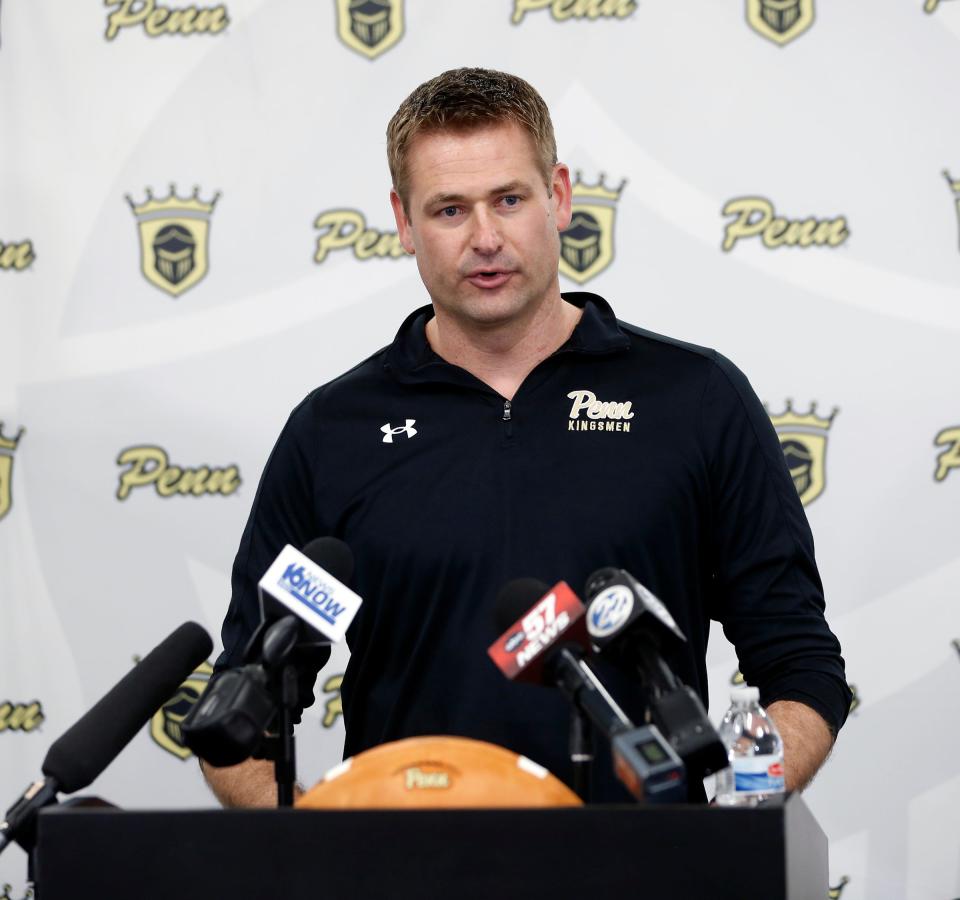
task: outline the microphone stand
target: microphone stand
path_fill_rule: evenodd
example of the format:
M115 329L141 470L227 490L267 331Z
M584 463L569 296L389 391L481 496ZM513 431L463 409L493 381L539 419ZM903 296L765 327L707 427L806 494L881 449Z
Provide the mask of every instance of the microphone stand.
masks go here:
M296 775L296 762L294 728L294 719L298 704L298 683L296 666L290 661L290 657L297 645L300 634L300 624L296 616L289 615L272 624L264 635L262 656L265 669L272 675L279 674L279 678L271 679L271 693L279 708L279 733L268 738L269 746L264 754L266 759L273 759L279 807L292 807L294 799L294 786Z
M280 737L280 751L275 762L275 774L278 790L278 807L292 807L294 799L294 784L296 776L296 761L294 731L294 714L297 707L298 693L297 671L294 665L286 664L282 671L281 686Z
M718 771L728 764L726 751L699 698L691 688L681 682L661 654L658 642L650 635L645 634L635 639L633 663L642 684L646 686L648 719L652 719L683 761L687 771L688 803L703 802L702 782L705 777Z
M570 757L573 768L573 790L585 803L590 801L590 780L591 764L593 760L593 731L592 726L578 707L574 706L571 711L569 739Z

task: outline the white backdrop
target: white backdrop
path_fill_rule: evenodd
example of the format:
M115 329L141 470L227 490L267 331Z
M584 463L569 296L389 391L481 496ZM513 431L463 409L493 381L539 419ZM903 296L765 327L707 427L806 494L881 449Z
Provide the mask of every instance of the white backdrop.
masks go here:
M366 0L234 0L185 14L183 2L2 0L0 25L0 804L11 802L36 775L48 745L177 624L191 617L217 635L229 594L229 569L263 464L288 411L307 393L389 341L407 312L426 301L413 261L395 252L383 131L389 117L413 86L448 67L480 65L514 71L537 85L553 111L561 157L603 192L576 198L598 229L599 260L581 272L565 263L563 286L601 292L624 320L721 350L743 369L775 417L791 402L800 421L774 419L809 465L804 490L833 625L858 699L831 761L805 796L831 841L830 879L845 899L947 900L960 894L960 547L957 526L960 503L960 120L952 110L960 66L959 0L798 0L799 19L782 33L762 23L761 0L555 0ZM195 765L162 728L145 730L90 789L127 808L211 805ZM300 778L309 784L340 757L337 681L346 657L338 651L321 677L320 699L300 729ZM183 472L121 492L122 452L185 469L226 470L184 495ZM737 659L716 628L709 653L712 717L721 715ZM22 896L24 856L16 847L0 858L0 881ZM752 213L737 237L737 210Z

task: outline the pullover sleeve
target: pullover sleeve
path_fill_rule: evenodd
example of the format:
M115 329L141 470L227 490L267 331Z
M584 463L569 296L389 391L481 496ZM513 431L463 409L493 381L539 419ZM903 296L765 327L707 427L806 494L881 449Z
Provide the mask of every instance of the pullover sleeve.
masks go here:
M232 569L232 595L222 628L224 650L214 666L216 672L243 664L247 646L260 624L260 613L257 584L286 543L300 549L319 534L314 502L312 446L314 442L308 423L307 407L315 393L304 400L291 414L274 447L263 471ZM305 707L313 704L312 689L317 673L329 657L329 648L312 648L299 662L304 665L299 694Z
M712 618L721 622L726 636L736 648L740 669L748 684L758 686L764 706L778 700L797 700L819 712L835 735L846 719L852 695L846 681L840 645L825 620L823 589L815 561L812 535L773 426L745 376L730 362L718 354L701 400L701 434L709 472L711 519Z

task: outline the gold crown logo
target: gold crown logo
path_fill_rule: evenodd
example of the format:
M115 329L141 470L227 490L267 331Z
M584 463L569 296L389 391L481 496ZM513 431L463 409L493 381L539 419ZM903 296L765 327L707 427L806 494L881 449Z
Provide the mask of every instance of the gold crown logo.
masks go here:
M861 703L857 686L852 683L848 683L848 687L851 692L851 700L848 712L852 713L858 708Z
M845 887L849 882L850 880L848 876L844 875L836 886L828 886L828 900L839 900Z
M2 884L3 892L0 896L0 900L14 900L13 895L10 893L13 889L12 885L8 884ZM32 889L28 889L26 893L23 895L22 900L30 900L34 895Z
M777 415L769 415L776 430L798 427L820 431L826 434L840 409L835 407L827 419L816 414L817 403L813 401L808 412L799 416L793 409L792 400L788 398L785 410Z
M12 451L16 449L19 441L25 431L24 427L20 428L15 437L11 438L4 437L3 432L3 424L0 420L0 449L8 450Z
M602 203L612 205L618 201L623 190L627 183L626 179L622 179L620 184L614 191L605 186L605 175L601 173L598 183L594 185L587 184L583 179L580 171L576 171L575 180L572 186L572 194L574 201L589 198Z
M146 200L141 204L135 204L131 196L127 194L126 199L137 219L156 218L158 213L180 215L209 217L221 195L218 190L209 202L201 200L199 196L200 186L195 186L193 193L189 197L181 198L176 194L175 185L171 182L169 195L161 201L155 198L150 188L146 188Z
M960 180L954 180L949 173L949 171L945 169L942 173L950 186L953 192L959 196L960 196Z

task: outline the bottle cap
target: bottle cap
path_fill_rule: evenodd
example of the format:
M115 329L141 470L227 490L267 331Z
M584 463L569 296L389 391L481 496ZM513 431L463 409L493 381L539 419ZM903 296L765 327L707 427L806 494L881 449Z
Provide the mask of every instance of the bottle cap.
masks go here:
M759 702L759 689L751 686L744 686L739 688L732 690L730 695L731 703L740 706L748 706Z

